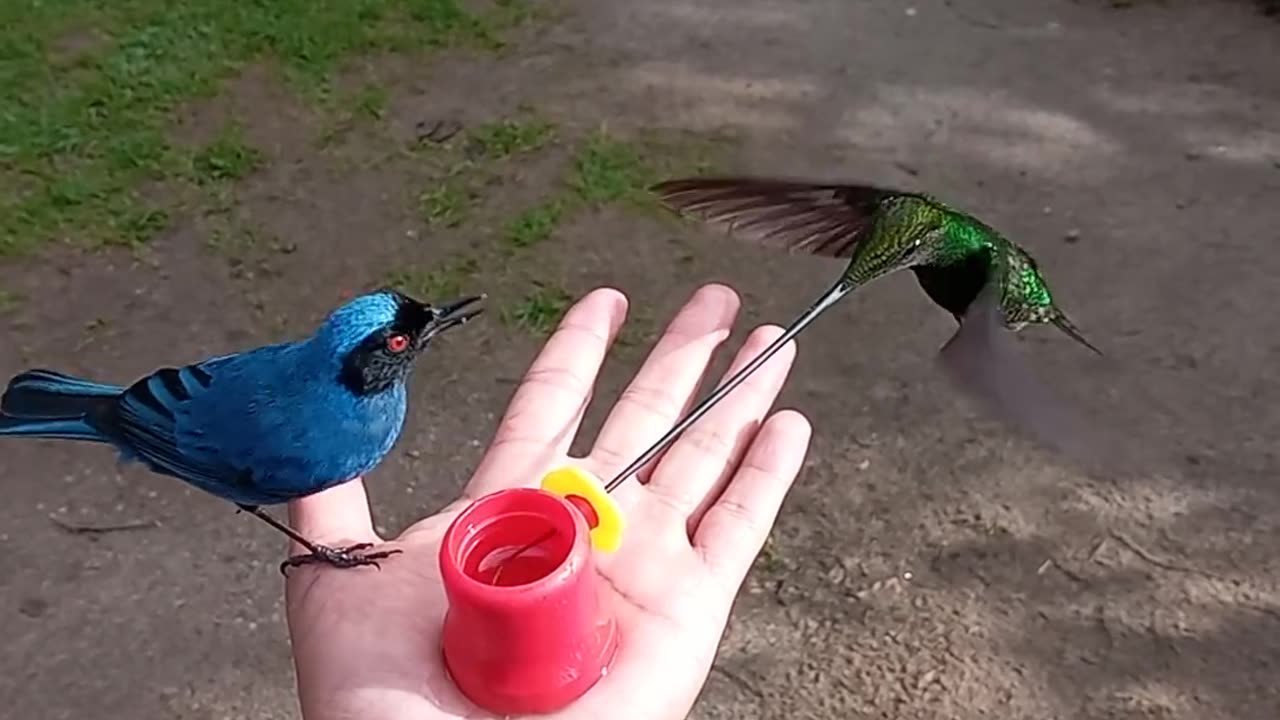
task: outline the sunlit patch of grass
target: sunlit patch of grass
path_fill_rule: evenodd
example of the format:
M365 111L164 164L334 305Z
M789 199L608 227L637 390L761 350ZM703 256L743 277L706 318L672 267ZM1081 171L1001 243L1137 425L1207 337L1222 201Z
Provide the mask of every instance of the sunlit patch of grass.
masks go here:
M644 158L640 145L612 137L605 133L599 132L590 136L575 158L573 172L568 182L570 189L585 203L595 205L624 200L637 199L657 176Z
M265 165L265 157L263 153L247 143L243 136L242 129L238 123L229 123L214 140L194 153L191 159L192 174L198 183L205 183L241 180Z
M448 260L437 267L429 269L417 267L403 267L395 269L386 276L385 284L400 290L410 296L424 302L435 302L460 296L471 291L467 288L473 281L480 268L479 262L472 258L462 257Z
M71 238L91 244L104 242L143 243L166 227L169 207L152 207L136 190L144 181L186 177L195 166L205 178L231 176L250 167L234 146L191 150L174 145L167 136L175 111L191 100L217 92L220 81L262 56L276 59L297 88L323 91L334 69L349 57L372 52L420 51L462 45L500 49L504 31L531 19L529 2L499 0L486 12L471 12L457 0L276 0L269 2L222 0L176 3L165 0L11 0L0 4L0 171L0 255L26 254L52 239ZM380 115L385 99L373 91L358 98L356 107L366 114ZM71 42L82 34L93 42Z
M472 154L489 159L503 159L516 154L531 152L540 149L556 137L555 124L534 118L529 119L504 119L480 125L468 131L468 139Z
M504 237L508 244L515 248L526 248L540 243L550 238L560 222L565 210L565 204L558 198L553 198L528 208L511 219L504 228Z
M24 299L21 294L10 290L0 289L0 314L7 314L20 307Z
M512 326L523 329L538 335L548 335L556 326L573 301L571 295L561 287L542 283L534 283L531 289L518 303L502 311L501 317L504 322Z
M422 193L419 199L422 216L430 224L436 224L448 227L456 227L466 219L471 205L476 198L470 188L466 185L465 178L451 175Z

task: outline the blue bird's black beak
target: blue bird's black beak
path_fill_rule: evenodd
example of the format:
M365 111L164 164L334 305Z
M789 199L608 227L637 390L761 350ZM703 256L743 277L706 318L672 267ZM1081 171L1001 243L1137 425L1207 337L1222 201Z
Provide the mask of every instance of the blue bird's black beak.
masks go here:
M465 324L483 312L485 308L467 308L487 298L487 294L465 298L443 305L428 308L431 316L419 338L419 344L423 345L433 337L451 328Z

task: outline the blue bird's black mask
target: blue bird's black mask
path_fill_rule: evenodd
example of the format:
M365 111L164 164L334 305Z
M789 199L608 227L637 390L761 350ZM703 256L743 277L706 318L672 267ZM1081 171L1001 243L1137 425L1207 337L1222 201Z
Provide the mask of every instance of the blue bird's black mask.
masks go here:
M464 324L482 312L483 308L467 309L485 296L468 297L440 306L435 306L417 301L397 291L387 290L395 305L394 319L369 333L343 358L340 381L356 395L368 395L382 392L404 381L411 370L416 359L426 349L433 338L446 330Z

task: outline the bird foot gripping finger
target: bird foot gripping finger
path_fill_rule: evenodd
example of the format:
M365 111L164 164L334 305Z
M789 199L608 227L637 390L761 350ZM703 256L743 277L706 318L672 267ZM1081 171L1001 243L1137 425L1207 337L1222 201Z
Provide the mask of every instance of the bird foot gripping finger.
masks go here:
M279 564L281 573L287 577L288 568L311 564L323 563L340 568L348 568L371 565L380 570L380 564L376 561L404 552L400 549L394 549L371 552L360 552L368 548L373 547L373 543L360 543L342 548L332 548L327 546L316 544L312 552L291 557Z

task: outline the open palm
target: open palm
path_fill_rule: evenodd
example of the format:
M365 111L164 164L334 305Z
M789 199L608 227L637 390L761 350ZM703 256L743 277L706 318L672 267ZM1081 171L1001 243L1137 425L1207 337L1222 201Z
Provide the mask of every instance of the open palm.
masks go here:
M443 669L439 634L447 605L437 565L439 543L451 520L471 501L501 488L535 484L548 469L571 462L608 479L636 456L686 410L697 393L716 348L727 339L740 304L735 292L721 285L701 288L677 315L607 419L588 457L577 459L567 456L606 353L624 320L628 301L617 290L597 289L574 305L528 371L463 497L438 514L419 521L389 543L375 535L362 482L357 480L291 504L290 519L306 536L331 545L371 542L404 550L382 562L382 571L305 566L291 571L285 589L302 711L309 720L348 718L414 720L494 717L461 697ZM582 698L551 718L655 720L685 718L706 678L735 597L807 452L810 426L802 415L784 410L765 419L790 370L795 351L790 344L683 436L662 456L613 493L628 518L628 534L618 554L597 556L597 565L624 641L610 673ZM730 370L742 366L782 332L768 325L751 333Z

